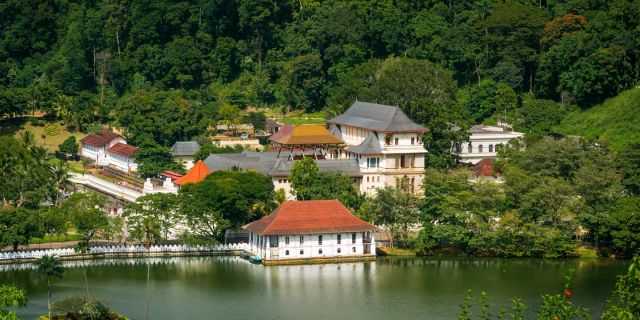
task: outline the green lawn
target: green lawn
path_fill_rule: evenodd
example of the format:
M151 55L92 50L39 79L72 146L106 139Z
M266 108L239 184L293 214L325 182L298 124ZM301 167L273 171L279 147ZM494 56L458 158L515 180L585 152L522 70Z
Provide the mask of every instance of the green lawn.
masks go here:
M584 111L577 111L569 115L556 129L559 132L570 135L577 135L582 136L588 139L600 140L609 144L612 149L618 151L622 150L629 145L635 143L640 143L640 111L640 88L635 88L623 92L617 96L607 100L603 103Z
M267 117L275 119L286 124L298 125L305 124L324 124L327 118L327 114L323 111L311 113L306 113L302 111L293 111L285 114L277 110L273 109L264 109L260 111L263 111Z
M86 135L79 132L69 132L61 122L57 121L47 121L42 118L22 117L18 118L10 119L4 119L0 121L0 135L13 135L17 136L26 131L30 131L34 136L36 143L51 152L57 151L59 145L71 135L75 136L78 141ZM35 125L32 123L34 119L43 125Z

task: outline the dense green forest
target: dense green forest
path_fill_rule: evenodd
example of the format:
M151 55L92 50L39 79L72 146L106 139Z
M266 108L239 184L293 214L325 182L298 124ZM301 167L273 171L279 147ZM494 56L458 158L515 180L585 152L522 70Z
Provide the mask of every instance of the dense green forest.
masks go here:
M525 132L544 136L571 111L586 109L637 84L640 77L640 0L594 1L590 0L436 1L383 0L379 1L256 0L164 1L105 0L85 1L61 0L33 1L8 0L0 4L0 115L13 116L39 110L63 120L71 128L87 131L102 122L126 128L134 143L156 143L164 145L203 134L222 106L264 106L290 110L339 112L357 98L402 106L413 118L433 128L432 137L426 137L431 149L439 149L437 141L451 139L448 125L490 121L501 114Z

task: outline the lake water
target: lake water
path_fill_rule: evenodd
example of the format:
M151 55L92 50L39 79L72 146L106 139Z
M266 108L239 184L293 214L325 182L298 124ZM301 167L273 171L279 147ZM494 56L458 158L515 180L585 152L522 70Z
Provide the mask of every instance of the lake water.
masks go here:
M131 319L145 319L145 303L149 303L149 320L182 319L368 319L455 319L468 288L477 294L486 290L493 306L509 306L512 297L520 297L533 309L540 303L540 294L558 292L562 289L565 274L571 269L576 269L574 280L575 302L589 308L595 315L600 312L615 283L616 276L625 272L628 262L608 260L465 259L401 258L379 258L374 262L317 265L265 267L251 264L237 257L193 257L189 258L161 258L130 260L109 260L97 261L83 267L75 263L67 269L63 279L55 282L53 290L54 300L73 295L86 294L84 276L86 271L90 294ZM0 272L0 282L13 284L27 291L30 303L18 312L24 319L35 319L38 315L46 313L46 281L34 271L10 269ZM147 262L149 266L149 281L147 281Z

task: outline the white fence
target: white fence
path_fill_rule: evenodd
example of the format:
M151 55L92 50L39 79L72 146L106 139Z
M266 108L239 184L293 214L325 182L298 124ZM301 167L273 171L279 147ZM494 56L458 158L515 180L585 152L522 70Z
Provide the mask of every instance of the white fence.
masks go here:
M86 255L92 256L93 255L98 256L102 255L106 256L117 255L143 255L147 254L158 255L162 255L198 253L228 253L245 250L249 247L246 243L241 243L237 244L230 244L226 245L222 244L207 246L193 246L180 244L168 245L153 245L146 249L143 245L117 245L95 246L91 247ZM54 256L63 258L68 257L83 256L72 248L61 248L59 249L47 249L12 252L0 252L0 262L9 262L13 261L38 259L45 255L50 256Z

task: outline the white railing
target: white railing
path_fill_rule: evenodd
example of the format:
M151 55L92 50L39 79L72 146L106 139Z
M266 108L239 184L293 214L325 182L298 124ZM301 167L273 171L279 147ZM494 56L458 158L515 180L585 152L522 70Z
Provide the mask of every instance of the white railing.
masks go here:
M143 245L115 245L95 246L91 247L86 254L79 253L73 248L45 249L11 252L0 252L0 262L8 262L14 260L27 260L38 259L45 255L59 257L71 257L85 255L133 255L156 254L170 254L207 252L224 253L246 250L249 244L243 243L237 244L226 244L193 246L181 244L165 245L153 245L146 249Z

